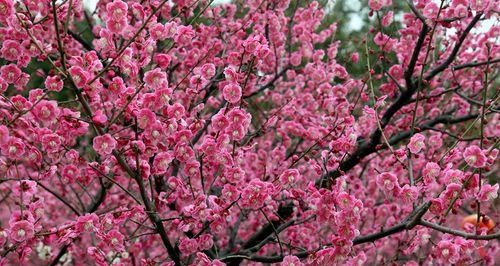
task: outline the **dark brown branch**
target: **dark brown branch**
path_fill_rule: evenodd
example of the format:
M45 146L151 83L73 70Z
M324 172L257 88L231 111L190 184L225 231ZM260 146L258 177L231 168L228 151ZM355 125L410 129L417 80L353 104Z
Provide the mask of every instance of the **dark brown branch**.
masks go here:
M500 239L500 233L491 234L485 235L481 235L471 234L466 232L453 229L436 224L425 220L422 220L418 223L421 225L435 230L440 232L449 234L462 237L466 239L483 240L487 240Z
M472 20L464 31L459 38L453 49L451 53L445 61L435 68L427 75L423 78L427 81L429 81L438 74L445 70L453 61L457 55L462 45L468 34L479 20L483 14L482 13L478 13Z
M498 59L495 59L488 61L475 62L467 63L459 65L453 66L453 70L461 70L461 69L474 67L486 65L489 63L491 66L491 64L495 64L500 62L500 58L496 58Z

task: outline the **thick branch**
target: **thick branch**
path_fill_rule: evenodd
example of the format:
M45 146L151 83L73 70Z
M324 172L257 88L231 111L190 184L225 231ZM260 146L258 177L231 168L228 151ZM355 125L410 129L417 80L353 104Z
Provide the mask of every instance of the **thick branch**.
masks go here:
M427 75L426 75L424 80L429 81L438 74L445 70L453 61L457 55L462 45L468 34L479 20L483 14L482 13L478 13L469 24L459 38L453 49L451 53L446 60L434 69Z
M471 234L463 231L451 229L452 228L445 227L425 220L421 220L419 224L426 227L433 229L440 232L449 234L462 237L466 239L483 240L487 240L500 239L500 233L491 234L485 235L481 235Z

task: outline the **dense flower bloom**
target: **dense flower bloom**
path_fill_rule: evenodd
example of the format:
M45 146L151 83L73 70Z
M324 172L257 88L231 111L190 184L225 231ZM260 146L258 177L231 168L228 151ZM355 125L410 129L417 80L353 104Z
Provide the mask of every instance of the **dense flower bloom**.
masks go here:
M89 78L89 74L84 70L80 67L76 66L74 66L69 69L68 70L74 82L77 87L81 88L85 85Z
M88 10L87 1L66 1L0 0L0 265L196 265L203 266L271 264L282 265L494 265L500 251L500 243L494 239L498 232L498 138L500 129L494 78L499 75L498 1L486 0L414 0L404 4L390 0L368 0L358 13L367 24L354 36L347 34L346 23L336 23L351 13L338 9L332 17L330 6L321 1L273 0L233 1L152 1L118 0L96 1L95 10Z

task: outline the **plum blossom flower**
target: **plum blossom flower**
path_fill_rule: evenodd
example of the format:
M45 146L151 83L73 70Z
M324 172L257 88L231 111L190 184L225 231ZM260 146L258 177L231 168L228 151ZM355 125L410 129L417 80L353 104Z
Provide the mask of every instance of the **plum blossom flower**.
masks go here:
M144 78L145 83L150 87L155 89L159 89L166 88L168 85L167 76L166 78L166 73L164 72L159 68L155 68L155 69L149 71L145 73Z
M28 198L36 194L37 190L37 184L35 181L27 180L22 180L18 182L15 182L12 188L13 195L18 196L24 195L22 196Z
M425 138L426 137L419 133L418 133L412 136L408 145L408 149L409 149L411 153L416 154L420 152L425 146L424 142Z
M1 54L2 52L2 57L9 61L13 61L18 60L23 53L21 44L19 42L12 40L5 40L2 45L2 47L0 50Z
M477 197L479 201L484 202L491 201L497 198L498 194L499 185L498 183L492 186L489 184L484 184L482 185Z
M242 94L242 92L241 88L238 84L234 83L231 83L223 87L223 95L225 100L233 104L234 104L238 103L241 98Z
M51 76L47 77L44 84L46 88L50 91L54 91L58 92L62 90L64 84L62 80L59 77L55 76Z
M289 185L295 183L299 180L300 174L298 170L296 169L287 169L280 175L279 179L283 185Z
M25 145L22 141L21 139L14 137L10 137L7 141L7 142L2 145L2 154L7 157L13 159L21 159L25 152Z
M206 79L208 79L212 78L215 74L216 69L214 64L210 63L203 65L200 70L201 72L201 76Z
M400 195L401 198L404 203L409 204L415 202L418 196L418 191L416 187L414 186L410 186L407 184L401 188Z
M482 168L486 166L487 158L483 151L477 146L476 145L472 145L472 146L467 147L463 153L463 156L468 165L475 168Z
M34 237L34 229L33 224L25 220L21 220L12 224L9 230L10 232L9 236L12 241L17 242L22 242L30 239Z
M436 254L439 260L446 264L450 263L451 264L457 263L460 257L459 252L459 247L450 241L448 240L441 240L438 244L436 248Z
M58 151L59 151L61 143L61 138L59 135L55 134L46 134L41 137L42 142L42 147L48 152L54 153Z
M288 255L284 257L282 262L281 262L280 266L302 266L304 265L300 260L298 257L292 255Z
M57 105L57 102L53 101L42 100L37 104L36 104L32 111L32 112L36 118L45 123L51 123L55 121L58 117L60 113L60 111Z
M435 1L431 1L424 7L423 14L424 16L430 19L432 19L436 17L439 10L439 8Z
M92 214L88 214L78 217L75 226L76 231L81 233L83 232L87 232L96 231L97 229L99 219L97 215L94 213L90 213Z
M148 109L148 108L144 108L140 110L137 116L137 121L138 127L142 129L146 129L154 125L155 120L156 122L156 117L155 113Z
M0 68L0 76L7 82L11 84L14 84L21 76L23 72L21 70L17 65L13 64L7 64L9 65L5 65Z
M395 189L399 188L398 180L396 175L395 175L391 173L386 172L379 174L376 179L376 181L377 185L385 191L388 192L392 191Z
M258 180L252 180L246 187L242 192L242 205L247 206L253 209L257 209L263 205L266 199L268 199L274 190L272 184Z
M14 12L14 2L11 0L0 0L0 19L3 21L5 21L5 19L11 16Z
M172 153L170 152L162 152L157 154L153 163L153 170L158 174L165 174L171 162L173 161L174 157Z
M128 4L120 0L116 0L112 2L111 2L106 5L106 9L108 17L108 19L113 20L120 20L127 16Z
M369 0L368 3L369 7L373 10L375 11L379 11L382 8L383 4L383 0Z
M105 236L105 238L109 244L113 249L114 250L118 252L122 252L125 251L123 241L124 243L124 236L117 230L110 230Z
M429 184L436 181L436 179L439 175L441 171L441 169L439 165L437 163L433 162L427 162L422 171L423 179L423 180L425 184Z
M179 247L180 251L184 254L191 254L197 251L199 247L199 244L197 240L196 239L192 239L185 237L184 237L180 240Z
M115 139L109 134L105 134L101 136L99 136L94 138L93 143L93 149L101 155L104 155L102 156L108 155L112 153L113 149L115 149L117 143Z
M89 73L83 70L81 67L77 66L74 66L68 69L68 70L75 84L78 88L83 88L89 78Z
M189 43L195 36L195 33L191 26L191 25L187 26L181 26L177 27L177 29L176 33L174 37L175 42L181 45L185 45Z

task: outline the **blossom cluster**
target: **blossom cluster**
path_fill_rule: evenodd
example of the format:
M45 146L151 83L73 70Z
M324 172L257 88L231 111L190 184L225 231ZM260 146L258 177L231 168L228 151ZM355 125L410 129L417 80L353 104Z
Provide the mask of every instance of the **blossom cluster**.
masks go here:
M54 1L0 0L0 257L0 265L266 265L352 265L373 264L430 265L494 265L500 254L498 199L499 110L497 80L500 52L498 23L485 29L484 22L498 21L499 0L406 1L368 0L368 30L354 42L336 40L337 26L321 1L277 0L250 0L216 5L206 0L100 0L93 14L84 8L82 0Z

